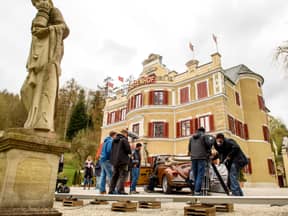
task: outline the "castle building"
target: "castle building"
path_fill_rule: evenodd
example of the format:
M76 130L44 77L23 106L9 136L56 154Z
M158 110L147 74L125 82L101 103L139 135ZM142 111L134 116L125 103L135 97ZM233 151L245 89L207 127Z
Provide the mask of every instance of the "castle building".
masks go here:
M262 89L264 80L262 76L252 71L246 65L238 65L224 70L221 65L221 57L219 53L211 54L211 62L201 65L194 59L186 63L187 69L184 73L179 73L169 70L162 62L162 57L153 53L143 63L143 70L138 79L131 83L126 94L121 91L117 92L115 97L106 100L102 130L102 140L113 130L119 131L125 127L139 135L139 142L146 143L149 154L187 154L189 139L198 127L203 126L209 134L223 133L227 136L236 140L249 158L249 164L245 169L247 185L267 185L276 185L276 178L274 158L269 141L268 119L268 110L265 105Z

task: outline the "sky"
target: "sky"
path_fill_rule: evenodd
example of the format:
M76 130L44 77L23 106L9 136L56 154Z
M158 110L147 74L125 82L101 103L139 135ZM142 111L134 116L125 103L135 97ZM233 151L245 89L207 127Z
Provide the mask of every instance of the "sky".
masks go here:
M97 0L78 1L74 0L54 0L54 6L60 9L70 30L70 35L65 41L65 53L62 62L62 75L60 79L60 86L73 77L84 88L95 89L108 75L116 79L118 76L127 77L131 75L137 77L142 71L142 62L152 53L160 54L163 58L163 63L171 70L175 70L180 73L186 70L185 63L193 58L188 45L190 41L195 47L195 58L204 64L210 61L210 55L216 51L212 38L212 34L217 35L219 50L222 56L222 65L224 69L240 64L244 64L257 73L263 76L265 80L263 88L267 107L271 110L271 114L279 118L288 126L288 116L287 112L288 104L287 96L288 90L288 74L274 58L275 48L288 38L288 0L282 0L151 0L107 0L103 1ZM0 25L1 29L0 40L0 90L6 89L10 92L19 93L22 85L27 74L25 66L28 55L31 40L30 27L36 11L29 0L9 0L1 3Z

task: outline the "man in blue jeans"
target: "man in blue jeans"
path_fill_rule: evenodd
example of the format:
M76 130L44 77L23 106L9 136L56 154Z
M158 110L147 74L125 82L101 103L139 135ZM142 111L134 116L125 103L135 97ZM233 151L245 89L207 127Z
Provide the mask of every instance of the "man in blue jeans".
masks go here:
M206 143L205 134L205 128L201 127L199 128L198 128L196 133L190 138L188 149L188 153L191 157L192 163L192 168L194 179L194 195L198 196L201 195L201 189L202 183L205 173L205 169L207 165L208 161L208 158L211 150L211 146L207 141Z
M240 173L240 171L244 166L248 164L248 160L247 158L236 141L232 139L228 139L224 137L224 134L220 133L216 135L216 143L214 143L214 146L218 153L218 155L220 159L220 161L226 165L229 172L230 189L231 189L233 197L234 196L242 196L244 195L238 181L238 177Z
M130 194L135 194L140 193L136 191L136 187L140 173L141 161L141 150L142 144L137 142L135 150L132 152L131 159L131 167L132 165L131 172L131 179Z
M112 175L112 166L110 162L110 155L112 147L112 142L115 138L117 134L115 131L111 131L109 134L109 136L104 139L104 143L103 144L101 153L100 158L101 171L100 180L100 194L106 194L106 180L108 177L109 182L111 181Z

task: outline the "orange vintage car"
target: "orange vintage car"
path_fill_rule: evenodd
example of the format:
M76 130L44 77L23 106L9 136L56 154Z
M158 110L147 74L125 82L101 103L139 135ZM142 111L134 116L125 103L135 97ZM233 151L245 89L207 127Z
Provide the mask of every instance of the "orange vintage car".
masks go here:
M194 179L193 175L191 171L191 162L190 157L185 156L167 155L158 155L152 157L152 165L153 169L152 174L150 178L150 183L153 182L153 189L150 184L146 189L148 189L147 192L153 190L154 187L162 188L164 193L169 194L175 191L179 191L185 188L190 188L192 191L194 187ZM207 175L208 179L207 190L212 191L210 192L225 193L223 192L229 193L227 187L223 188L223 184L227 185L228 173L227 169L224 164L214 165L210 163ZM224 181L221 183L214 170L212 169L217 169L218 175L219 173L220 177Z
M191 167L191 164L190 157L184 156L159 155L158 155L152 157L152 161L153 171L152 176L155 180L154 185L156 187L162 188L163 192L167 194L172 193L173 190L179 191L186 187L190 187L190 189L192 185L190 185L188 181Z

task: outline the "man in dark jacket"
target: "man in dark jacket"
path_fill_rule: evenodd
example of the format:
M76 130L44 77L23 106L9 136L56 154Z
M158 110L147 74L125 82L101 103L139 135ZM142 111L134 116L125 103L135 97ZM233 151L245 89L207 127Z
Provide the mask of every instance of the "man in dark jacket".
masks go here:
M210 152L211 148L211 145L206 141L205 132L205 128L201 127L197 130L197 131L191 138L189 142L188 153L191 157L192 163L192 168L194 179L194 195L200 195L201 193L201 189L202 183L205 173L205 169L207 165Z
M120 194L128 194L126 193L125 193L124 184L127 178L128 174L128 166L130 161L131 149L128 140L128 131L124 129L124 130L121 131L121 134L117 134L116 138L113 140L112 144L112 148L111 152L110 161L113 166L113 173L111 181L109 190L109 194L114 194L115 192L116 184L117 186L117 193Z
M216 143L214 143L214 146L218 153L221 163L223 163L226 165L229 172L230 188L232 192L232 195L237 196L242 196L244 195L238 181L238 177L240 173L241 168L248 164L248 160L245 155L242 151L240 147L235 140L231 139L224 138L224 134L220 133L216 135Z
M136 187L138 179L140 174L141 158L141 150L142 144L137 142L136 147L132 154L131 159L131 181L130 192L131 194L135 194L140 193L136 191Z

